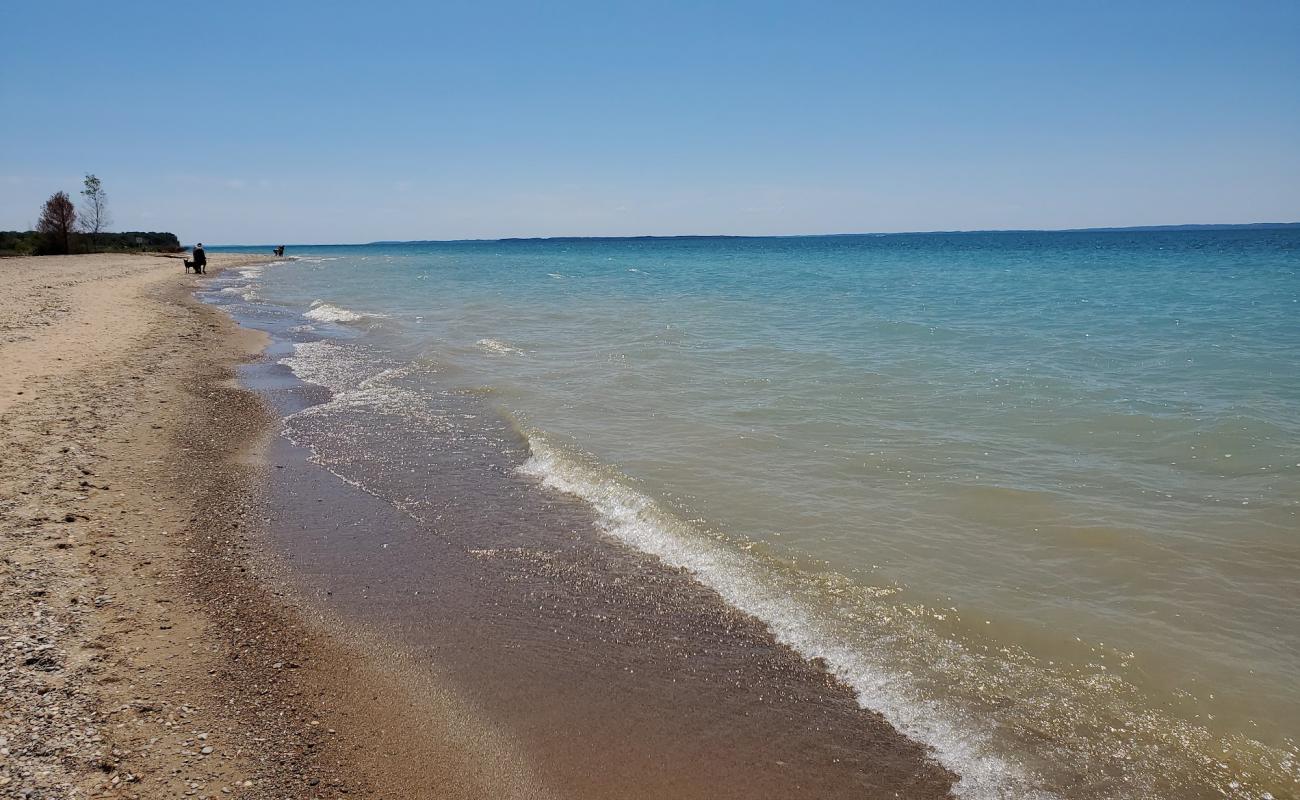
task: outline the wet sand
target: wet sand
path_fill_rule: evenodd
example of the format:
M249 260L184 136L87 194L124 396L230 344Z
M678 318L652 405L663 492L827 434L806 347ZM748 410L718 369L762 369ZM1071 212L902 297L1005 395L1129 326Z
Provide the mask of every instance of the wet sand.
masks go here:
M559 501L560 508L528 510L549 525L561 514L571 519L570 540L517 543L529 533L487 521L473 548L394 511L388 504L305 463L305 453L281 442L273 450L278 470L272 528L295 576L341 631L356 631L414 671L430 670L456 689L482 721L510 738L529 770L558 796L648 798L945 797L952 777L926 761L922 748L898 734L876 715L860 710L848 689L771 638L759 623L732 610L685 574L665 568L638 553L599 541L575 502Z
M0 519L4 544L0 673L0 791L36 797L945 797L953 777L928 761L922 749L855 704L849 692L682 574L602 539L577 502L521 490L495 466L449 458L432 486L445 511L436 524L419 521L306 461L305 453L276 435L275 410L236 382L237 365L253 357L266 341L191 299L196 280L174 263L142 255L0 260ZM244 374L277 402L300 405L320 399L264 364ZM241 262L219 254L214 269Z

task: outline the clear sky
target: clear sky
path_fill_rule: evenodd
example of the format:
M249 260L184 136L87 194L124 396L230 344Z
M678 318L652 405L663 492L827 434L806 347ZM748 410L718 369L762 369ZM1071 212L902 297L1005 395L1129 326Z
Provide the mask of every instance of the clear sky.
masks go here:
M96 172L109 192L116 229L172 230L189 243L289 243L549 235L762 234L1300 220L1300 2L635 2L132 2L22 2L5 4L0 52L0 229L28 228L51 191L77 191L83 172Z

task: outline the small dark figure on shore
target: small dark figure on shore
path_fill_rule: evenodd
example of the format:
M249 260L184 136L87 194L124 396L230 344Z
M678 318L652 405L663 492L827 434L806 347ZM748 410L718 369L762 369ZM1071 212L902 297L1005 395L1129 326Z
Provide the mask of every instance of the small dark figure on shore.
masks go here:
M274 255L278 257L283 257L285 250L285 245L281 245L273 249Z
M206 271L206 255L202 243L198 243L193 249L193 260L188 259L184 259L184 265L187 273L192 271L198 274L204 274Z
M198 243L193 250L193 263L195 271L200 274L206 274L206 254L204 249L202 243Z

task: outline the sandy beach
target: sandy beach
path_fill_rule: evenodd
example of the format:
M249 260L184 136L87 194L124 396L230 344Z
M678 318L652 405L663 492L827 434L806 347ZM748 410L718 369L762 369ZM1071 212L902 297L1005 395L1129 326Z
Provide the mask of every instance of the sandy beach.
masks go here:
M322 675L304 679L315 654L293 616L245 575L243 519L259 467L240 455L256 444L269 419L254 398L230 384L233 365L259 351L262 339L191 300L196 276L183 274L180 261L132 254L0 260L0 436L0 506L3 546L0 754L0 794L25 797L328 796L367 788L363 779L342 769L325 712ZM247 257L215 256L210 272L255 261ZM348 662L336 654L329 666L346 671Z
M237 366L254 358L267 341L192 298L198 279L159 257L104 255L0 260L4 374L0 381L4 558L0 787L21 797L427 797L676 796L788 796L802 786L835 796L944 797L952 777L874 715L859 712L849 693L677 572L593 541L569 557L599 560L610 583L593 585L589 614L623 616L616 630L588 630L575 610L572 631L556 627L554 603L535 607L537 593L563 588L564 573L521 565L504 574L479 552L454 549L336 482L275 438L272 409L237 381ZM444 565L430 574L372 559L354 569L355 541L306 537L277 552L267 529L283 529L286 517L305 532L363 523L424 548ZM254 257L215 255L210 272L257 263ZM684 625L684 635L664 638L663 614ZM834 768L818 767L818 752L838 753ZM685 647L705 657L693 666L679 660ZM791 739L771 739L773 724L789 726ZM434 580L436 592L407 591Z
M310 4L255 4L11 4L0 72L0 312L0 800L373 798L385 800L1300 800L1300 115L1300 2L1127 8L1122 21L1091 4L953 6L661 4Z
M184 276L179 260L129 254L0 260L0 361L0 428L5 456L0 469L4 541L2 702L0 784L15 797L202 796L263 789L310 770L297 753L309 739L283 724L278 733L246 724L259 707L233 709L225 700L224 665L233 654L216 615L205 612L194 583L215 576L201 566L195 540L200 500L206 487L229 487L240 477L215 465L230 447L258 424L257 410L238 396L197 395L234 362L259 349L259 337L238 330L186 300L196 275ZM214 259L214 270L249 259ZM273 707L269 692L260 707Z

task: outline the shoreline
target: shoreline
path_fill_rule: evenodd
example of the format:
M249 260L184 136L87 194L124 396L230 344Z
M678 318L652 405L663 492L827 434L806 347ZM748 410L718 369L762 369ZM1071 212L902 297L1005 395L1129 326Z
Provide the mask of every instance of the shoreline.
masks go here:
M860 696L859 672L844 673L842 652L806 647L815 618L775 626L764 606L752 611L720 564L649 547L609 509L604 487L547 466L549 438L528 430L485 393L404 367L403 355L354 329L258 299L298 273L257 278L268 257L215 254L210 277L184 277L177 261L110 255L0 261L0 453L0 534L4 539L0 612L0 793L26 797L336 797L703 798L1029 796L1083 786L1084 773L1030 786L996 763L969 770L921 728ZM1210 782L1170 775L1186 796L1209 796Z
M282 585L313 613L326 615L330 633L366 641L362 648L409 666L404 675L438 683L444 694L470 701L456 706L528 775L567 797L782 797L803 793L829 797L947 797L956 777L936 764L928 749L859 704L851 689L774 637L762 622L735 608L695 576L603 534L596 509L510 468L527 458L520 433L473 398L444 398L438 413L478 421L450 439L428 438L438 423L415 430L399 428L401 416L334 418L332 397L351 407L349 390L301 382L281 357L333 347L293 314L223 299L241 293L224 287L208 295L243 323L273 334L272 351L243 372L244 383L269 399L291 429L320 420L324 436L335 426L356 438L344 450L391 477L410 476L390 486L338 469L332 453L304 446L295 432L273 439L268 543L287 567ZM479 796L515 796L517 775L496 781ZM394 450L381 441L401 429ZM367 398L384 393L365 381Z
M546 797L567 781L544 760L559 753L571 768L589 759L580 742L546 724L584 725L609 734L624 728L621 696L640 693L642 728L620 745L641 759L619 779L654 778L645 796L708 796L712 769L730 760L731 778L746 776L745 757L781 751L775 744L728 734L705 760L682 758L679 777L652 756L678 753L675 713L709 721L709 708L697 715L667 666L662 684L622 680L609 662L575 683L577 689L604 690L608 698L569 714L553 697L532 717L512 718L493 691L562 688L566 677L561 660L535 678L532 656L490 671L497 683L464 681L480 652L446 659L447 640L406 640L331 607L294 589L295 553L272 550L268 521L278 511L304 511L273 494L272 474L292 472L303 487L327 473L311 465L287 465L266 400L240 384L240 365L255 359L268 340L193 297L197 281L141 255L6 260L0 267L5 313L0 354L19 367L0 379L0 417L6 451L23 453L0 469L6 544L4 698L0 790L63 797L340 797ZM797 674L798 691L783 706L755 704L743 683L694 695L696 701L729 697L739 720L753 712L798 721L806 700L836 697L832 719L870 731L871 753L893 763L883 773L842 776L862 796L894 796L889 786L911 785L914 797L945 796L951 779L927 760L922 749L870 713L852 707L848 691L783 647L744 614L718 613L699 630L746 631L742 638L774 666L773 676ZM681 572L646 561L633 566L663 599L690 582ZM589 775L555 796L604 796L600 766L591 763ZM273 260L212 254L211 272ZM751 786L769 797L791 782L778 771ZM579 659L611 660L590 637L575 650ZM321 496L349 504L347 492L329 485ZM496 580L507 581L499 569L471 557ZM448 607L468 612L475 598L468 595ZM683 603L676 613L710 616ZM520 618L510 624L531 626L542 618Z

